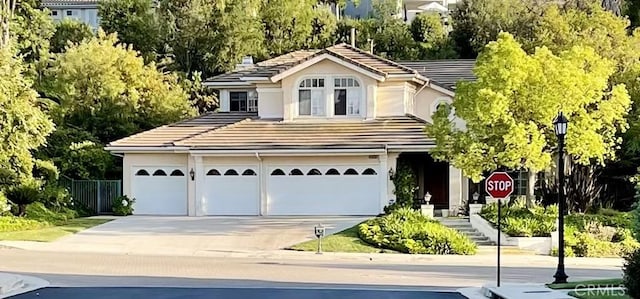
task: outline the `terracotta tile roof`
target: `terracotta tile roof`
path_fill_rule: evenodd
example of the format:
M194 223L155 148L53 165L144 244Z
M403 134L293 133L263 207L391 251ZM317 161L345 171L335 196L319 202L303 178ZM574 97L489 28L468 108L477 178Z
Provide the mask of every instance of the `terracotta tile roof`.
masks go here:
M428 146L433 145L433 140L428 138L424 132L425 122L410 116L380 118L372 120L314 121L285 122L277 120L250 119L177 142L176 145L200 149L315 149L340 148L382 148L386 146Z
M351 46L343 43L325 49L325 51L332 53L345 60L357 64L361 65L386 75L408 75L417 74L417 72L412 69L395 62ZM318 55L322 52L320 52L315 55Z
M430 79L434 83L455 92L456 82L463 80L470 81L475 81L476 77L473 71L476 60L472 59L455 59L453 60L436 60L414 61L400 61L399 63L407 67L414 69L424 76Z
M164 126L110 143L108 147L124 148L129 147L183 147L192 149L231 150L292 149L316 149L383 148L387 146L433 146L433 140L427 137L424 131L425 121L411 116L385 117L369 120L330 120L320 121L286 122L279 120L258 119L251 115L212 113L190 120L171 125Z
M245 119L258 117L256 113L245 113L232 112L228 113L210 113L191 119L168 125L163 126L136 134L110 143L106 146L126 146L130 147L143 146L170 146L179 141L198 135Z
M281 69L287 69L299 61L307 57L316 53L321 50L301 50L289 53L255 64L252 66L245 69L234 71L227 73L218 75L207 79L205 82L239 82L241 77L269 77L280 72Z
M258 63L252 67L223 74L209 78L204 82L239 82L241 77L271 77L281 73L297 65L321 55L328 54L363 68L367 70L383 76L392 75L420 75L415 70L392 61L367 52L343 43L320 50L302 50L279 56L275 58Z

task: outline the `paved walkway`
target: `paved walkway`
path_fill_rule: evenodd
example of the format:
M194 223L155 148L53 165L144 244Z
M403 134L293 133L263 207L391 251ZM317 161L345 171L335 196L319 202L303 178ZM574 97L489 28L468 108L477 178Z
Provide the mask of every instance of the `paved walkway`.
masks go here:
M362 217L169 217L147 216L131 216L120 218L50 243L15 241L1 241L0 245L25 249L64 252L92 252L138 254L181 255L185 256L198 255L236 253L278 250L308 240L314 239L314 225L323 224L327 229L327 234L341 231L367 219Z

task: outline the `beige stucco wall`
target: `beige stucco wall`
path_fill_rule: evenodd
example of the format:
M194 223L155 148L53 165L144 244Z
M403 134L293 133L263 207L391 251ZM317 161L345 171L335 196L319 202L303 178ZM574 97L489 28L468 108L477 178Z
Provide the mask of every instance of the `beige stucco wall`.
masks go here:
M274 84L260 84L256 85L256 89L258 93L258 112L260 117L265 118L283 118L283 93L280 83Z
M347 76L356 78L360 82L362 90L361 92L362 98L361 115L366 116L370 114L369 110L374 108L368 106L372 103L366 100L370 98L375 98L374 92L377 81L363 74L329 60L323 60L317 63L291 75L285 78L281 81L283 93L284 104L283 115L285 120L291 120L297 118L297 107L296 107L298 95L296 91L300 81L306 77L325 77L325 85L327 88L325 92L329 94L330 101L326 103L328 108L332 108L333 102L333 95L331 91L331 87L333 83L331 76ZM326 116L331 118L331 115Z
M441 92L435 90L429 87L424 87L417 95L413 104L413 114L418 117L427 121L430 122L432 121L431 115L434 113L437 106L441 101L451 103L452 99L453 98Z
M174 153L160 154L146 153L144 154L125 154L123 160L123 194L130 196L132 195L131 188L132 173L131 172L132 167L151 166L175 166L188 167L188 159L188 154L180 154ZM189 171L189 168L186 170Z
M404 81L393 81L389 82L385 82L378 84L377 90L376 117L385 116L397 116L405 114L405 99L407 90Z

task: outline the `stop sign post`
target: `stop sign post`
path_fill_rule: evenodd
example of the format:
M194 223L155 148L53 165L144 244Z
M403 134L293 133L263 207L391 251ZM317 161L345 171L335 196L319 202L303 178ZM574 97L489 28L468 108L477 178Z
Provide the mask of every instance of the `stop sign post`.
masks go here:
M501 235L501 199L506 199L513 193L514 185L513 179L505 172L494 172L489 175L485 181L485 191L492 197L498 199L498 207L497 224L498 228L497 245L497 286L500 287L500 271L501 265L500 261Z

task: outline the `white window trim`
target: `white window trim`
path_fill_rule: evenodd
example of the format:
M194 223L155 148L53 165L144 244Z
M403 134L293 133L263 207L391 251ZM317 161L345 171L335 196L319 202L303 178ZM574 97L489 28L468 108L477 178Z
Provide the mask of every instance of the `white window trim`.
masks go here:
M258 112L259 98L259 94L255 94L258 98L256 100L256 111L249 111L249 106L250 94L253 90L257 93L257 90L249 89L225 89L224 92L227 94L224 96L222 96L223 90L220 91L221 95L221 108L223 108L222 102L226 100L226 110L222 111L229 112ZM247 95L247 111L231 111L231 93L233 92L245 92Z
M323 74L319 75L308 75L299 77L294 83L292 93L293 119L331 119L336 118L340 119L365 118L367 114L367 98L366 87L363 79L359 76L351 74ZM300 83L306 79L324 79L325 81L324 91L325 95L325 114L316 116L312 115L300 115L299 110L299 97ZM335 115L334 96L334 78L351 78L357 81L360 87L349 87L354 89L359 88L360 93L359 106L359 114L347 115Z
M433 118L433 116L437 110L437 107L441 104L446 104L451 105L453 102L452 98L448 97L437 97L432 103L430 109L430 117ZM449 119L452 120L455 118L455 111L453 107L451 107L451 110L449 115Z

